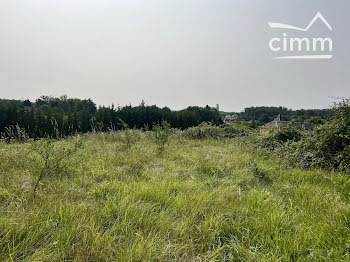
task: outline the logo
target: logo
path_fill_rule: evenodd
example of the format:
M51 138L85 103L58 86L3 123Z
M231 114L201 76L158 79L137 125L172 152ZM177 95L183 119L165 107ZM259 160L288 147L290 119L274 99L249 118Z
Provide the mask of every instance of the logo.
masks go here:
M310 30L312 28L316 21L322 22L328 32L333 31L331 26L322 14L318 12L308 25L304 28L287 24L270 22L268 24L270 28L279 33L282 33L282 37L275 37L270 39L269 44L269 49L277 55L274 59L331 59L333 50L333 40L329 37L312 37Z

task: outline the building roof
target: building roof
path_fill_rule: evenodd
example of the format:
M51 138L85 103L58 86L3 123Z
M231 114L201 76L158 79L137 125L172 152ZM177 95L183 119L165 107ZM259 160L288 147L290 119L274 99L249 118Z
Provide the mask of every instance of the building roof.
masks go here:
M281 114L279 114L274 120L260 127L261 128L266 128L276 126L281 126L286 127L290 122L292 126L299 129L312 130L318 125L312 123L306 122L294 122L282 121L281 118Z

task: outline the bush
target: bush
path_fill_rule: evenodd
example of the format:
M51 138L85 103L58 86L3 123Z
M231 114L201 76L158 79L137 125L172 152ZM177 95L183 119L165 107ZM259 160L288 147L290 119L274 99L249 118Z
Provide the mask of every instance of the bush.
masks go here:
M171 132L170 129L170 124L166 121L162 121L162 123L160 124L158 124L153 127L154 135L154 139L158 147L159 152L163 152L167 143Z
M135 144L139 139L140 141L140 137L138 135L137 131L132 130L127 123L120 119L121 123L122 123L123 131L122 141L124 144L126 148L126 149L130 149L134 143Z
M333 119L325 124L315 129L314 132L303 135L295 130L289 128L270 132L267 136L261 138L260 146L275 153L277 152L282 155L295 165L306 168L315 167L325 168L340 171L350 172L350 99L346 99L337 104L333 107L334 113Z
M59 173L60 168L63 161L68 158L72 155L76 153L78 149L82 148L82 143L79 137L76 137L73 144L65 145L51 139L43 139L32 143L32 149L40 158L41 163L41 167L39 172L35 180L33 188L33 197L35 197L36 192L40 182L44 177L49 176L53 176Z
M303 166L310 167L316 166L317 167L330 168L335 170L350 171L350 104L348 99L336 105L334 109L335 112L333 120L327 123L316 130L313 135L308 136L302 141L298 143L290 145L290 152L295 151L299 159L299 161Z
M204 122L199 125L199 126L186 129L183 132L184 137L188 139L226 139L244 136L248 135L250 133L250 129L247 127L240 127L233 125L228 125L214 126L210 123Z
M302 132L295 128L290 125L287 125L289 126L278 128L280 129L274 128L269 129L267 133L260 137L260 140L258 141L258 145L260 149L267 151L272 151L288 142L295 141L293 142L299 141L302 137Z

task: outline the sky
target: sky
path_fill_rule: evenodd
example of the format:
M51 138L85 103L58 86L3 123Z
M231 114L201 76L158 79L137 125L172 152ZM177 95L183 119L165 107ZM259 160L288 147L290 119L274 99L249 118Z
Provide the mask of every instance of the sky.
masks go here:
M349 35L350 15L350 1L342 0L199 0L0 0L0 98L34 100L43 95L90 98L98 105L137 105L143 100L150 105L167 106L177 111L191 105L210 106L220 105L220 111L239 111L250 106L283 106L294 109L328 108L335 101L335 97L350 97L350 39ZM275 31L268 26L268 22L286 23L305 28L317 12L321 12L333 29L332 33L319 21L303 36L314 36L331 37L333 41L333 58L329 60L278 60L272 58L276 55L268 48L271 37L281 36L282 31Z

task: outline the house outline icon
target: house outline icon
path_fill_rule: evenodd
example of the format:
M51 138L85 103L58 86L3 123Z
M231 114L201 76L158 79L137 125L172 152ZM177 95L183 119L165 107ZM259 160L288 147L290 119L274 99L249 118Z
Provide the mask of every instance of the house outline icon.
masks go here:
M277 23L269 22L268 24L271 28L280 29L288 29L300 31L307 32L313 25L317 20L321 20L326 26L330 31L333 31L332 27L330 25L323 15L319 12L318 12L308 25L306 28L297 27L295 26L281 23Z

